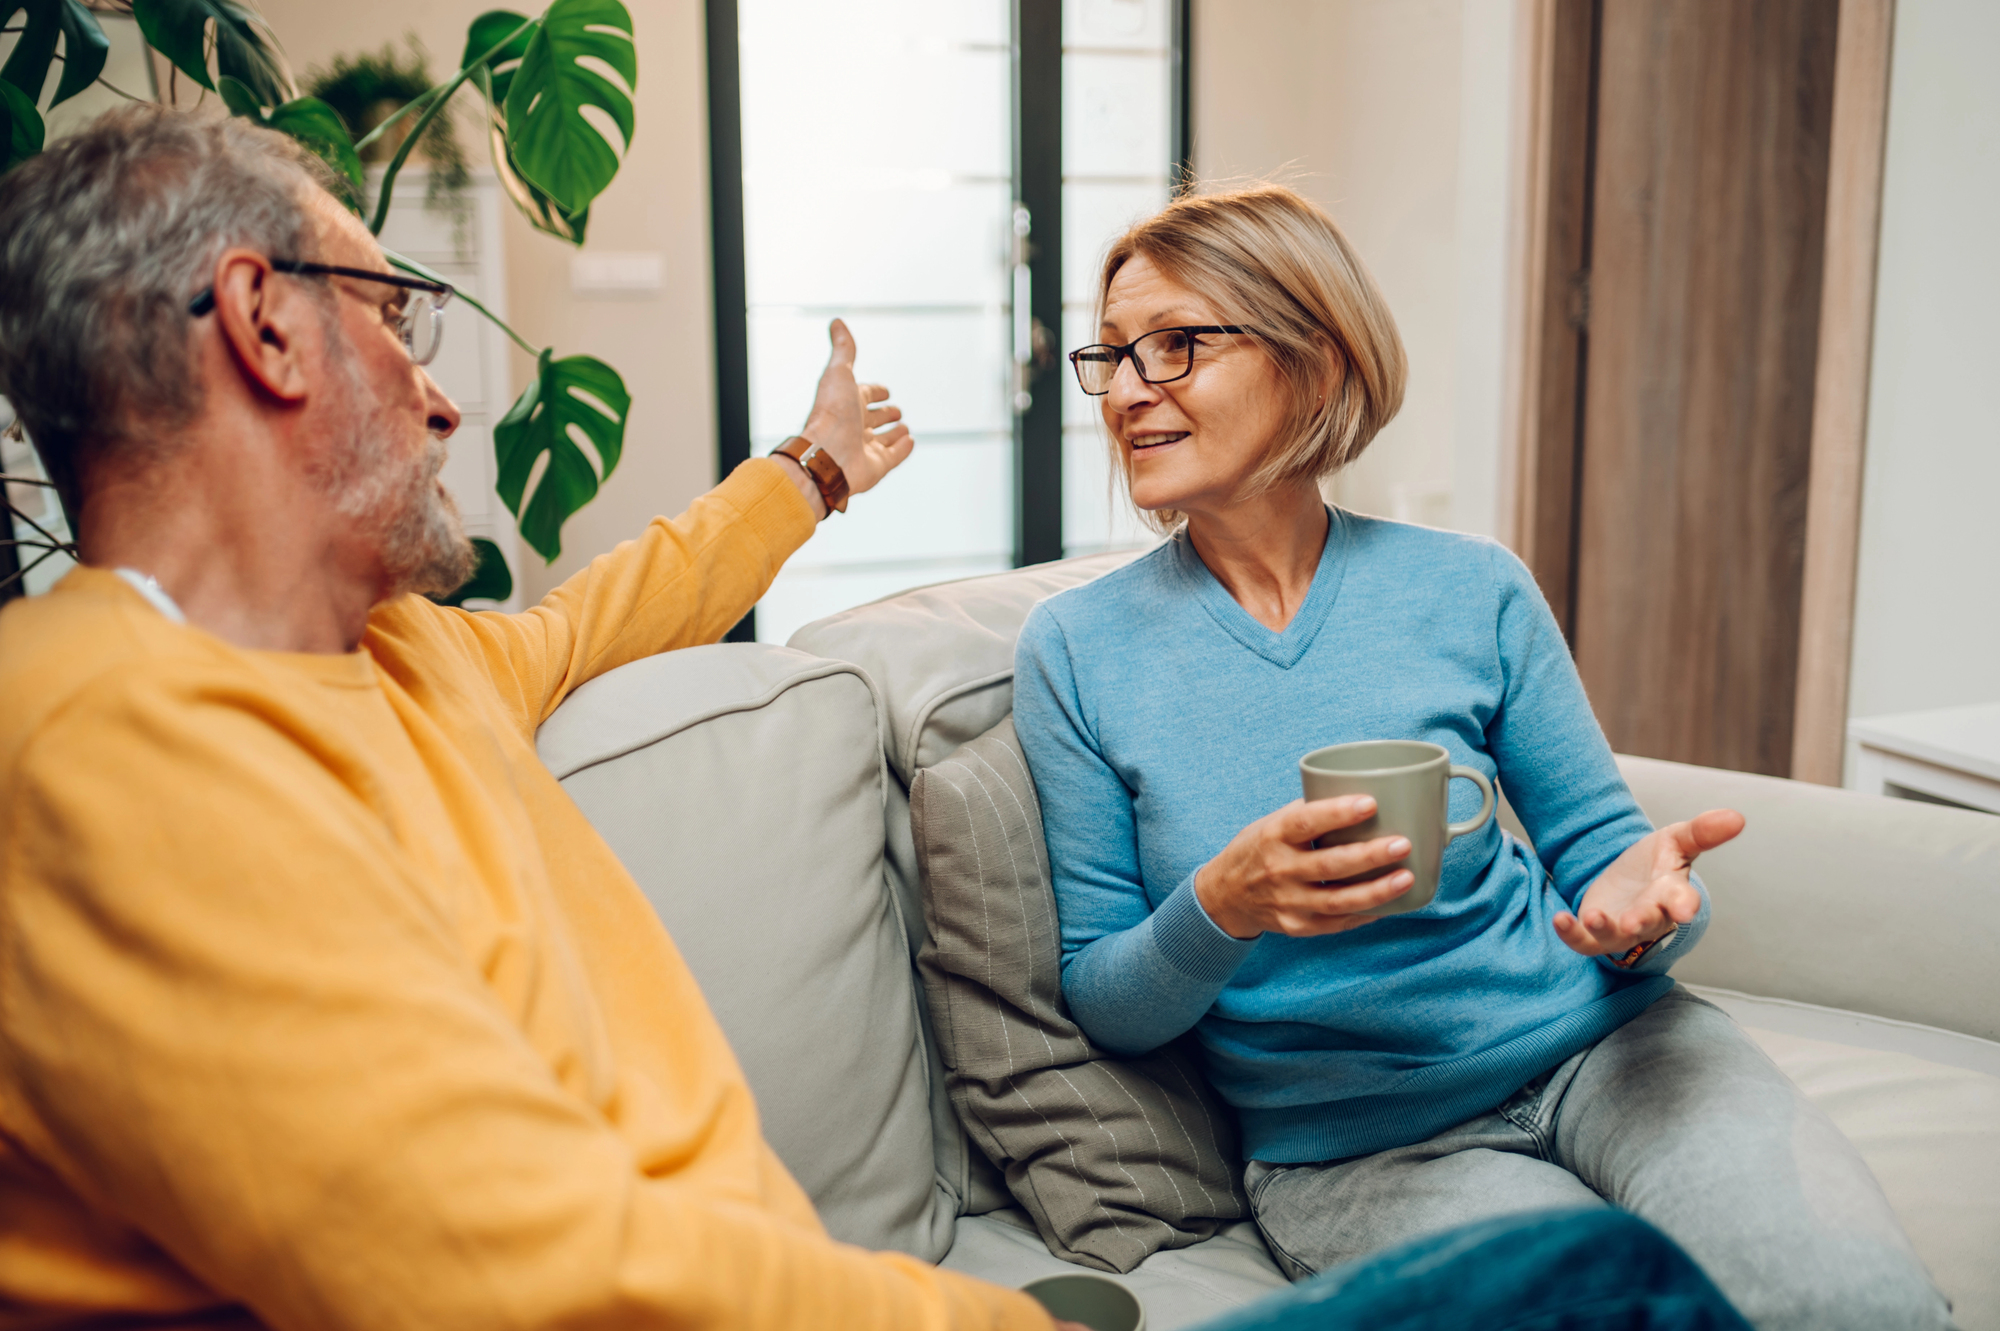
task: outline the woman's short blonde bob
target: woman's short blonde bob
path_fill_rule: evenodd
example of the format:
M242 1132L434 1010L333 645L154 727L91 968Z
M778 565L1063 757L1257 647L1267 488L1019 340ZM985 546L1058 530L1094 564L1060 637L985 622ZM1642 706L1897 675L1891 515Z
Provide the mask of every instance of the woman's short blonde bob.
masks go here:
M1128 261L1143 254L1164 276L1206 300L1221 323L1251 327L1277 367L1291 399L1290 416L1246 486L1245 499L1299 478L1319 480L1352 463L1397 412L1404 393L1408 365L1398 330L1384 299L1342 233L1326 212L1286 186L1269 183L1181 197L1129 229L1112 244L1105 258L1097 298L1100 322L1113 278ZM1170 530L1183 515L1160 510L1144 516L1161 531ZM1129 479L1129 455L1113 437L1114 470Z

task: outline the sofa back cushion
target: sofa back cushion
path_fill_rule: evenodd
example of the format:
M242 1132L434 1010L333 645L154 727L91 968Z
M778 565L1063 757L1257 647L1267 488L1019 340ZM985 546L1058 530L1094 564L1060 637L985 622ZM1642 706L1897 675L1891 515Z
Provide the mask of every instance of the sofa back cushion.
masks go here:
M1762 776L1621 756L1620 768L1640 805L1657 826L1686 819L1710 807L1734 807L1747 817L1746 831L1733 842L1703 856L1697 867L1713 898L1712 920L1700 946L1674 968L1677 978L1693 983L1893 1018L2000 1041L2000 980L2000 817Z
M1058 928L1036 793L1010 719L916 774L910 805L929 934L920 962L952 1103L974 1144L1003 1171L1008 1188L1032 1217L1052 1253L1103 1270L1127 1272L1155 1251L1193 1245L1247 1215L1233 1118L1206 1082L1191 1052L1170 1046L1141 1058L1113 1059L1094 1046L1071 1019L1061 994Z
M934 764L962 744L985 732L1011 713L1014 649L1022 624L1036 602L1126 564L1143 552L1129 551L1080 558L922 588L835 614L800 628L788 642L793 648L860 665L878 685L888 718L888 755L892 767L907 790L917 768Z
M957 1200L941 1190L934 1175L930 1079L904 925L884 874L883 808L887 789L876 695L858 669L775 646L739 644L678 650L624 666L579 688L540 730L540 755L644 889L688 963L739 1059L758 1102L764 1133L838 1239L938 1260L950 1247Z

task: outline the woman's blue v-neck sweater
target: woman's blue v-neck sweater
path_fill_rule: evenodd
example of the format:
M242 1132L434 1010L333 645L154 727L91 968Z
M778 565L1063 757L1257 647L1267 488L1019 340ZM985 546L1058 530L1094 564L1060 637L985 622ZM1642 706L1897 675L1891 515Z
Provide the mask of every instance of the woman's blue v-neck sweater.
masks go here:
M1498 1104L1519 1087L1634 1017L1673 985L1663 972L1700 938L1708 909L1628 970L1571 952L1551 924L1619 853L1652 829L1622 780L1552 616L1526 568L1492 541L1333 511L1320 564L1305 603L1282 633L1261 626L1217 583L1183 532L1132 564L1040 603L1028 618L1018 644L1014 719L1039 794L1061 925L1064 993L1075 1019L1102 1048L1132 1055L1196 1030L1215 1086L1240 1111L1246 1157L1284 1164L1349 1157L1421 1140ZM1299 756L1322 745L1374 738L1426 739L1501 782L1535 849L1488 825L1447 848L1437 898L1424 908L1328 937L1231 939L1206 916L1193 890L1193 875L1245 826L1300 796ZM1472 782L1452 782L1451 817L1465 820L1478 809Z

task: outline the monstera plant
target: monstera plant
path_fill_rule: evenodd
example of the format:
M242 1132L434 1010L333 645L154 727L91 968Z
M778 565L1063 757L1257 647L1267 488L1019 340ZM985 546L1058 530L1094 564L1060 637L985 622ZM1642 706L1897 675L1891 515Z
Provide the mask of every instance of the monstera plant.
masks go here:
M299 95L279 46L261 16L241 0L129 0L129 11L149 45L195 87L215 94L230 112L291 136L326 161L351 189L350 203L377 235L388 218L400 173L428 127L459 94L482 98L495 168L510 197L537 229L575 245L583 242L592 203L614 178L633 133L637 66L631 17L620 0L556 0L537 17L496 9L472 21L458 70L381 121L357 143L342 117L320 100ZM631 399L619 374L601 360L536 346L463 292L459 298L493 322L536 361L535 377L494 430L499 491L529 545L551 562L558 556L564 522L590 500L618 463ZM40 108L51 72L59 66L51 108L100 81L110 44L92 12L81 0L0 0L0 28L19 36L0 73L0 173L42 150L45 127ZM481 572L458 596L507 596L511 580L496 548L485 542ZM358 151L414 117L371 192ZM420 264L390 252L390 263L421 276L436 277Z

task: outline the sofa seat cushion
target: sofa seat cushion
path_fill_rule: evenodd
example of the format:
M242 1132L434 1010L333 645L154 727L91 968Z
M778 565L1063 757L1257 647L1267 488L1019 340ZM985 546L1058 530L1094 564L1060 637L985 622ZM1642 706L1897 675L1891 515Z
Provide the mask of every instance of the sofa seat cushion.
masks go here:
M1148 1331L1171 1331L1194 1327L1285 1286L1287 1280L1274 1263L1253 1222L1245 1221L1230 1225L1195 1246L1156 1252L1127 1274L1113 1277L1135 1292L1145 1306ZM1025 1211L1009 1208L986 1215L959 1219L956 1242L941 1265L1012 1288L1035 1279L1078 1269L1049 1253Z
M1699 987L1701 995L1730 1012L1783 1071L1832 1119L1866 1159L1933 1278L1953 1304L1962 1331L2000 1331L2000 1044L1946 1031L1856 1013Z
M701 987L755 1094L765 1135L837 1239L936 1260L949 1248L957 1199L939 1185L933 1166L931 1082L904 926L885 879L883 811L887 788L877 701L869 680L855 667L770 645L722 644L665 653L615 669L577 689L539 731L539 755L645 891Z
M2000 1331L2000 1149L2000 1077L1978 1070L2000 1056L2000 1045L1858 1014L1702 988L1702 995L1733 1013L1756 1042L1846 1134L1867 1161L1964 1331ZM1283 1283L1253 1224L1243 1222L1191 1248L1157 1253L1121 1279L1147 1304L1149 1328L1189 1327ZM1012 1286L1069 1268L1043 1246L1025 1212L1013 1210L958 1221L958 1240L944 1265ZM1913 1044L1950 1062L1901 1051Z

